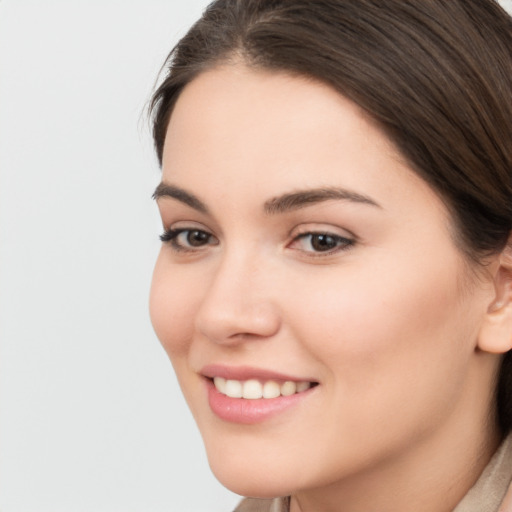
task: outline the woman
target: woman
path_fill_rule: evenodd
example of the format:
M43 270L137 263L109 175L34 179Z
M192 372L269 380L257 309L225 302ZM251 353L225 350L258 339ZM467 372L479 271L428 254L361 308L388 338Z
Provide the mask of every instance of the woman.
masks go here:
M156 265L151 296L151 313L154 327L173 364L185 396L202 433L212 470L222 484L246 497L238 511L344 512L373 511L499 511L512 477L511 401L512 295L512 20L493 0L357 0L217 0L175 48L168 61L168 73L153 98L154 138L164 177L155 192L164 227L162 249Z

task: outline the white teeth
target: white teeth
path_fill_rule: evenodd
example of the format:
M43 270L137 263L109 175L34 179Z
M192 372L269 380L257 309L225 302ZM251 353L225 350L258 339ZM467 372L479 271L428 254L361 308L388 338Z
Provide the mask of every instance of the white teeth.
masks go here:
M249 380L243 383L243 398L248 399L258 399L262 398L263 394L263 386L259 381L255 380Z
M279 384L274 381L269 381L264 384L263 389L263 398L275 398L279 396L280 396L281 392Z
M309 382L303 381L305 382L301 382L297 383L297 392L301 392L305 391L311 387L311 383Z
M226 384L226 379L225 379L221 377L215 377L214 380L214 384L217 390L222 393L225 394Z
M224 393L229 397L234 398L242 398L242 384L240 381L232 380L227 380L225 384L225 389Z
M295 382L290 381L286 381L281 387L281 395L285 396L289 396L295 394L297 390L297 386Z
M299 382L289 381L280 384L275 381L268 381L263 384L258 380L252 379L245 381L231 380L227 380L221 377L215 377L213 380L215 387L220 393L232 398L257 399L266 398L264 399L275 398L282 396L288 396L308 390L311 386L311 382L303 381Z

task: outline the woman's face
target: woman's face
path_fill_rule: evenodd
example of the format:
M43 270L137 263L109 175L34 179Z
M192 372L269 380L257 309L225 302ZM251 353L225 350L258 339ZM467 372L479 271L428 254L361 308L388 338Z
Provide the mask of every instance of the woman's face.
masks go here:
M240 494L263 496L282 495L321 486L412 459L430 446L448 445L471 420L483 374L476 348L481 321L493 296L491 283L474 277L453 241L449 216L440 198L409 168L385 136L353 104L328 87L311 80L232 65L202 73L182 92L170 120L163 156L163 182L156 194L166 235L154 272L151 296L151 314L155 330L171 360L185 396L203 436L211 466L220 481Z

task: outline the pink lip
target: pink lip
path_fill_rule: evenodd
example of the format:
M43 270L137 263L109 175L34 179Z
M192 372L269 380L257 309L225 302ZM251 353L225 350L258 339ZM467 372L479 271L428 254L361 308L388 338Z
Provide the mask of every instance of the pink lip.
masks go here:
M306 381L313 382L312 380L294 377L266 370L247 367L228 367L221 365L208 365L201 370L201 374L206 377L205 381L207 390L209 406L216 416L225 421L242 424L253 424L262 422L288 410L309 397L316 387L312 387L305 391L288 396L282 396L270 399L254 399L232 398L220 393L215 387L212 380L214 376L242 381L251 379L301 382Z
M211 364L202 368L200 372L203 376L210 378L219 377L230 379L243 381L251 379L265 380L286 381L301 382L305 381L310 382L314 382L314 379L300 377L296 377L269 370L246 366L240 366L234 367L216 364Z

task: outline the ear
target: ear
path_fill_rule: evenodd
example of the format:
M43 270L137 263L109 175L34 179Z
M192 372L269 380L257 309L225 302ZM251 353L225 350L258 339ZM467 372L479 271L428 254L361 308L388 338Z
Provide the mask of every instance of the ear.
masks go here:
M499 256L498 261L497 269L494 273L495 300L490 304L480 332L478 346L483 351L497 354L504 353L512 349L512 244L510 239L509 243Z

